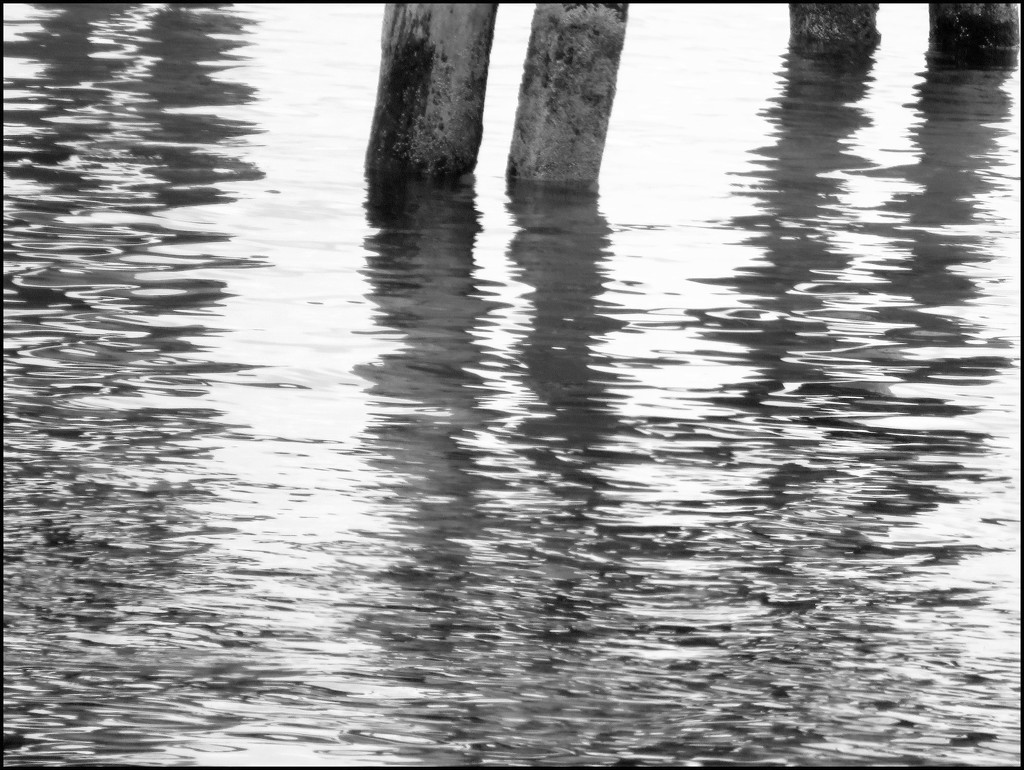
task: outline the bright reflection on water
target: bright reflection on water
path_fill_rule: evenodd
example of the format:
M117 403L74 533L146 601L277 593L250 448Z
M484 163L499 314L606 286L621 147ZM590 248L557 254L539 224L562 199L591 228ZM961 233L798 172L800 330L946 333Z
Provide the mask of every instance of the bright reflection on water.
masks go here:
M372 6L52 4L5 7L5 594L5 765L82 764L1017 764L1019 760L1019 71L948 70L925 61L926 6L882 6L883 45L869 61L815 62L788 54L785 8L634 6L599 197L506 186L502 179L531 7L502 5L493 56L485 140L474 187L366 186L361 167L376 84L381 8Z

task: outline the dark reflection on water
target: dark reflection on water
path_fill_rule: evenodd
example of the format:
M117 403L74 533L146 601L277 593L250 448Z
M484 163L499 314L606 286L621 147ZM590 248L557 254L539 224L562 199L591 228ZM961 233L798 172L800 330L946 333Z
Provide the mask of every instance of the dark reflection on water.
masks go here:
M801 494L837 483L831 476L863 477L866 465L877 469L874 480L886 482L863 500L846 500L867 512L916 513L955 499L940 490L941 482L957 476L973 480L1000 478L959 460L985 451L985 433L959 428L976 409L954 401L957 386L982 385L1013 362L999 351L1006 342L979 339L983 331L961 314L977 296L977 281L956 267L992 258L974 235L948 232L975 219L973 197L986 189L986 164L992 162L1008 101L1000 86L1007 73L929 70L918 89L921 123L911 136L922 152L919 164L876 172L846 149L867 119L857 104L869 79L868 65L836 72L831 64L789 57L783 96L766 114L779 131L776 145L762 150L766 168L758 195L765 214L735 222L753 232L748 242L764 250L761 262L724 281L752 300L741 313L712 312L702 320L708 337L738 343L763 376L739 384L719 402L782 425L794 440L781 446L787 456L805 455L812 467L831 455L831 472L792 464L765 475L773 498L784 502L797 487ZM883 222L844 222L842 178L835 172L898 174L916 187L882 208ZM842 239L862 233L887 238L869 257ZM893 388L906 382L937 386L913 396L914 388ZM849 448L856 448L856 467L850 464ZM886 427L871 425L879 417L887 418Z
M24 748L26 762L112 760L158 749L190 730L238 721L232 716L193 720L171 704L193 678L230 678L230 666L201 670L187 660L219 634L217 618L189 611L180 590L190 564L209 548L211 530L190 509L211 500L219 481L203 474L204 438L224 431L216 411L198 404L209 374L240 368L226 361L204 360L202 338L211 332L202 319L225 295L225 284L196 271L242 265L210 253L225 236L193 225L163 225L171 208L232 201L224 185L262 177L260 171L238 157L230 144L254 127L216 114L219 109L252 100L252 88L216 77L232 62L245 34L245 22L229 10L158 5L85 3L39 5L35 26L5 45L5 57L39 65L36 75L6 78L5 122L19 126L5 141L4 273L5 661L5 737Z
M951 473L977 473L958 466L957 457L982 452L985 434L953 428L952 420L920 431L897 418L948 418L969 416L973 409L936 396L897 396L892 387L902 383L979 384L1011 362L1005 357L967 347L973 336L970 322L956 316L956 308L975 297L975 281L948 268L971 260L970 239L923 228L970 222L970 206L956 202L984 182L982 163L992 148L992 131L980 122L948 136L943 148L932 146L919 165L897 170L923 187L882 210L896 222L862 224L845 220L842 175L867 172L867 162L847 151L854 133L869 122L858 105L869 80L869 65L835 68L831 63L789 57L784 93L766 115L778 128L778 143L760 151L766 167L757 192L765 213L734 223L753 231L748 241L764 251L758 264L722 281L750 299L746 308L711 311L701 319L705 337L735 343L762 376L744 381L713 400L764 422L782 456L807 459L776 468L765 474L766 493L779 505L820 495L827 501L841 478L861 478L866 467L875 466L872 482L885 481L862 500L844 500L866 511L915 513L948 499L935 485ZM844 238L864 232L885 235L889 243L867 258ZM915 138L940 135L928 103L929 72L920 106L925 119ZM1005 102L997 79L990 78L989 105ZM892 427L873 427L871 418L887 417ZM971 179L948 179L949 170ZM913 456L931 457L919 467ZM831 454L831 469L820 467Z
M608 402L607 381L594 367L603 361L593 350L599 336L621 325L599 311L609 230L593 196L516 191L508 207L517 228L508 254L530 292L534 320L511 355L480 343L489 314L499 306L475 274L473 247L480 228L471 189L443 190L413 184L386 199L372 190L367 218L380 231L368 240L368 276L381 323L401 333L402 350L364 371L382 411L366 440L391 492L402 553L382 575L381 601L360 622L383 649L392 686L416 686L421 692L394 707L389 728L408 739L389 748L390 753L437 762L469 763L504 757L522 761L561 761L585 752L588 757L614 759L609 737L597 737L619 721L613 682L603 683L585 664L627 630L628 622L615 617L618 588L634 584L590 515L600 504L605 486L598 464L617 460L602 448L621 428ZM505 391L527 388L522 409L491 406L496 381L476 374L490 369ZM344 736L355 744L368 739L364 731L354 730Z
M617 417L611 388L620 379L608 367L614 362L597 350L601 338L625 326L611 315L614 308L601 300L608 279L602 264L609 254L611 228L599 212L596 195L579 192L532 190L523 183L511 189L509 210L517 229L508 253L523 282L532 288L533 324L517 356L525 366L525 381L544 411L525 418L519 430L528 457L550 478L549 487L560 496L577 503L568 510L577 514L597 506L607 482L594 469L610 452L605 448L626 428ZM612 452L611 460L623 461L629 458Z
M476 636L492 630L486 617L479 617L472 604L481 579L474 573L472 544L489 520L475 505L490 484L470 443L489 421L479 371L488 353L472 335L495 305L476 279L473 250L481 228L472 187L439 188L427 183L371 180L366 208L368 223L378 231L366 241L369 296L377 309L377 323L395 333L401 348L358 372L371 382L371 426L365 440L386 492L399 553L380 578L373 605L356 625L371 633L383 652L382 679L396 691L385 725L354 726L342 733L342 739L358 746L399 737L387 751L400 753L451 745L439 758L458 763L467 746L459 744L458 724L468 716L462 703L451 698L468 684L457 668L467 656L475 654ZM446 704L442 709L434 694L446 690Z
M396 576L422 582L424 593L441 604L419 616L426 625L444 622L453 612L449 593L440 589L464 573L469 548L464 543L479 527L473 503L486 481L475 465L478 459L467 445L488 419L482 401L480 368L485 352L472 335L495 303L483 294L474 275L473 246L480 229L472 188L440 189L416 182L385 189L372 185L367 220L380 231L367 240L368 259L365 273L373 289L369 296L378 309L378 324L397 333L402 348L358 372L370 381L372 429L367 441L372 450L372 460L402 513L403 542L409 542L408 558L393 568ZM417 634L415 619L403 618L397 630L399 636ZM389 613L382 613L371 622L388 626ZM440 581L433 593L431 583Z

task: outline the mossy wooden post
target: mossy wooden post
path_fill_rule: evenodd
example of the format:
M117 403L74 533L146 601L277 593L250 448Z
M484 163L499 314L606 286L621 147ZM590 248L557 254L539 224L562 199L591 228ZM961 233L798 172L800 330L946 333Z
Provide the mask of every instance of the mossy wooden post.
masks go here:
M482 124L487 72L498 4L395 4L387 4L384 16L380 78L366 161L367 173L446 179L455 179L474 170L482 135Z
M534 14L507 168L507 178L582 186L594 185L598 179L615 91L617 75L625 34L628 4L538 4Z
M850 51L861 51L873 49L879 43L880 35L876 26L877 3L790 3L790 48L800 53L823 54L840 54Z
M929 32L929 47L931 55L963 67L986 66L1012 66L1016 61L1020 45L1019 14L1018 4L992 3L930 3L929 8L930 27Z

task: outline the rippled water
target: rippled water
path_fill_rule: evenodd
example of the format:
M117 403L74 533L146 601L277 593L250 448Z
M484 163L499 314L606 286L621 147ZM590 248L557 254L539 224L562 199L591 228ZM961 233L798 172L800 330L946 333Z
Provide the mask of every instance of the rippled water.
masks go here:
M501 6L492 64L485 135L475 187L368 189L361 168L376 85L381 8L372 6L5 4L4 531L5 764L807 764L1016 765L1019 760L1019 476L1020 70L957 71L926 63L927 6L882 6L882 45L871 61L815 62L788 54L785 8L633 6L599 197L506 189L503 176L531 7Z

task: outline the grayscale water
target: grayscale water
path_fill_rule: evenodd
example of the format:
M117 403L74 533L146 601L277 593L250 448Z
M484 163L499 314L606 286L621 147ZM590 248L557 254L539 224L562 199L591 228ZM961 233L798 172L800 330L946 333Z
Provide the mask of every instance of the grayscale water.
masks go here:
M503 177L532 8L501 6L492 61L484 141L474 187L367 189L362 167L376 86L382 8L363 5L5 4L4 535L5 765L103 765L1018 765L1019 758L1020 70L949 70L927 62L927 6L881 6L882 44L871 61L836 64L789 56L785 6L633 6L598 196L507 191Z

